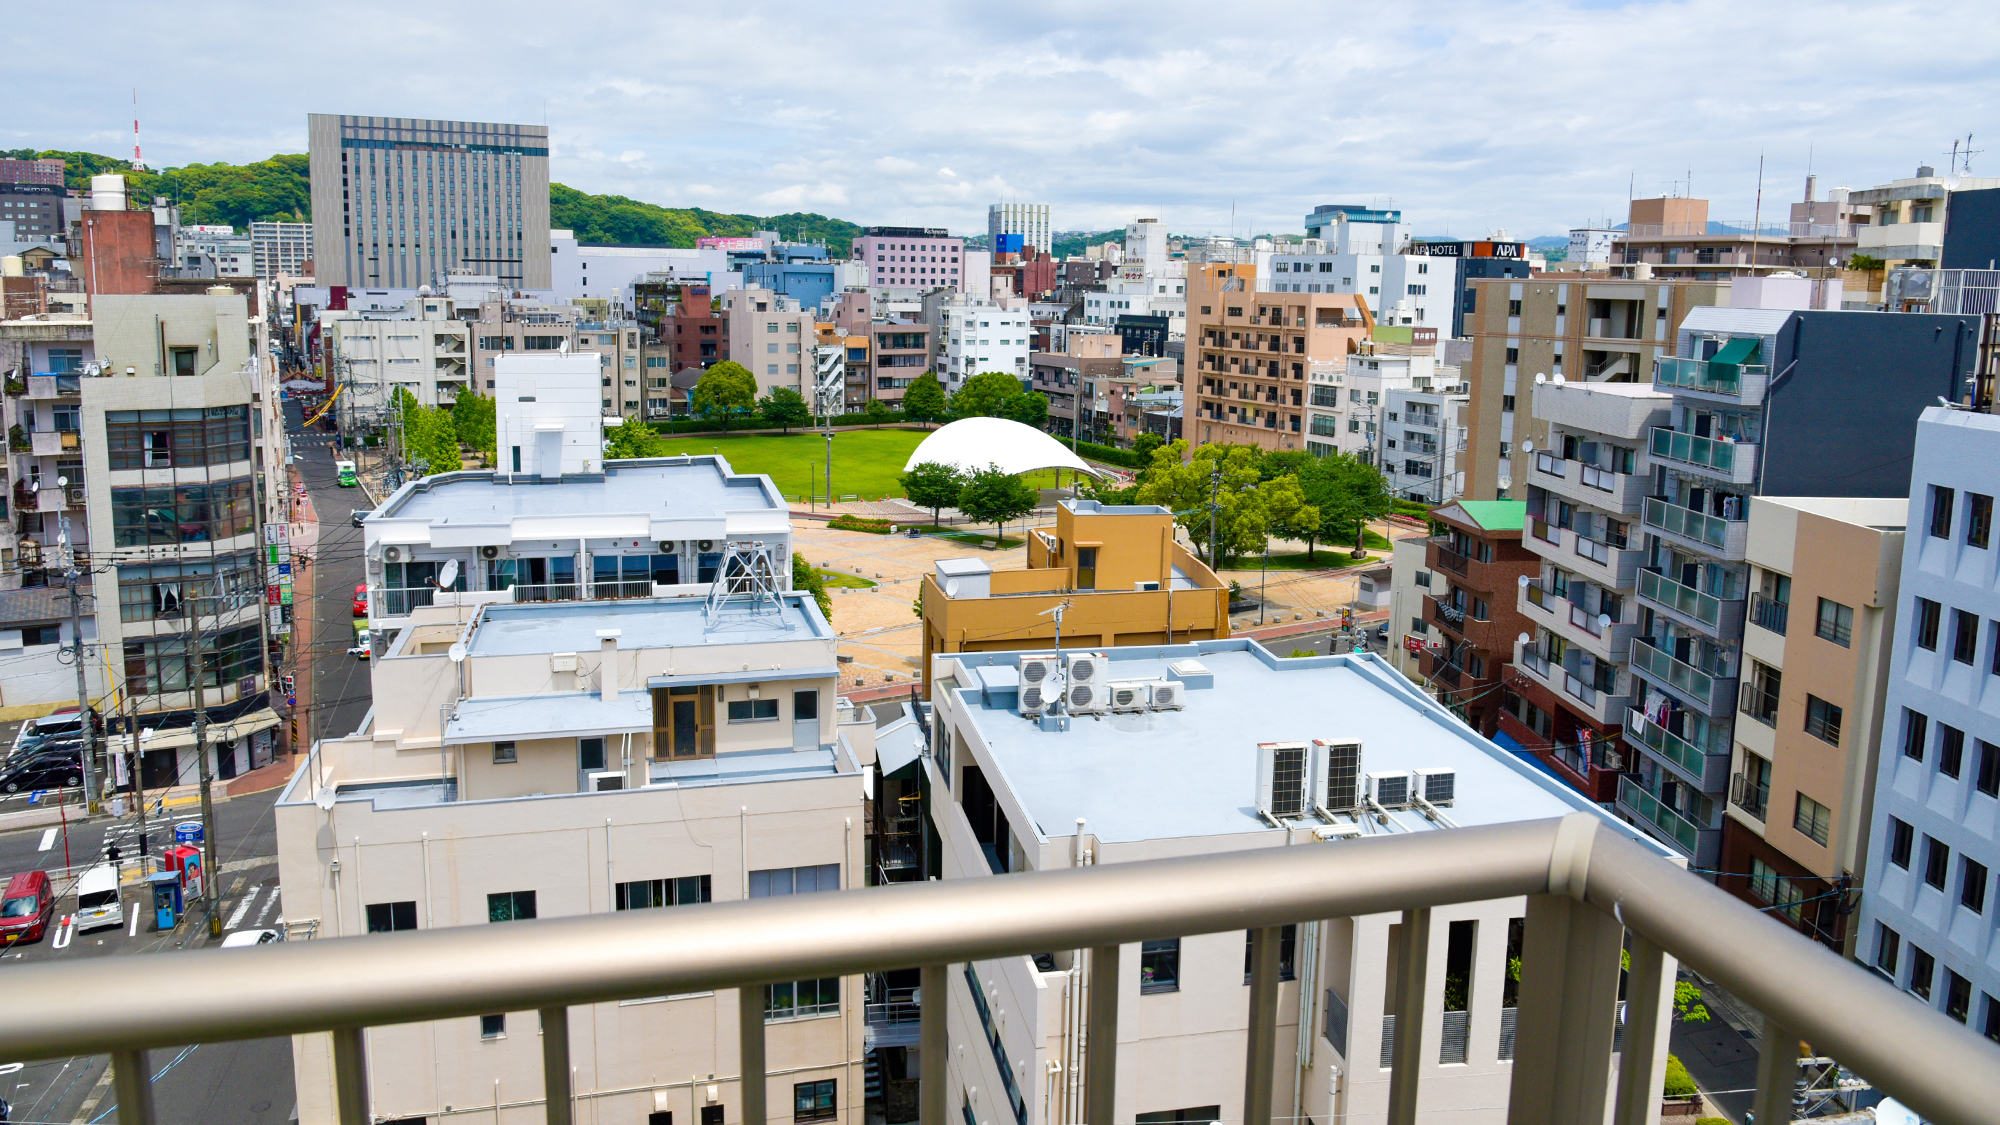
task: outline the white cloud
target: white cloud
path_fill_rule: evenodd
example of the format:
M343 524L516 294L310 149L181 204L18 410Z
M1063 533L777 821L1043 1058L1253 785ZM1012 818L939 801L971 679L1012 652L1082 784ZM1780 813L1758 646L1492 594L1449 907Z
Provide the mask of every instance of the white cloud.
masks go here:
M2000 135L1992 83L2000 8L1943 0L1916 17L1871 4L1665 0L1606 7L1547 0L1444 0L1374 9L1359 21L1311 0L1256 0L1231 7L1220 24L1213 3L1158 0L1145 18L1036 0L1007 5L878 3L867 18L895 31L893 50L857 52L858 39L827 40L824 6L800 1L707 8L613 0L551 37L541 8L521 0L493 0L473 22L442 11L358 0L330 20L308 10L212 0L198 29L170 7L124 6L93 41L93 57L111 72L139 71L166 53L188 69L231 73L231 84L175 83L140 89L148 162L243 161L303 148L307 111L549 123L554 179L584 190L735 211L817 209L862 223L909 223L982 231L986 204L1006 198L1050 203L1056 227L1108 229L1139 213L1160 214L1175 231L1251 231L1294 231L1316 203L1393 198L1420 232L1544 234L1623 212L1628 185L1652 195L1689 178L1719 218L1750 213L1759 152L1766 156L1765 208L1797 198L1809 152L1823 184L1870 185L1936 162L1954 134ZM129 93L88 84L18 102L0 131L0 147L83 148L114 155L128 149ZM56 40L68 30L60 10L25 8L9 28L22 41ZM290 45L313 44L305 71Z

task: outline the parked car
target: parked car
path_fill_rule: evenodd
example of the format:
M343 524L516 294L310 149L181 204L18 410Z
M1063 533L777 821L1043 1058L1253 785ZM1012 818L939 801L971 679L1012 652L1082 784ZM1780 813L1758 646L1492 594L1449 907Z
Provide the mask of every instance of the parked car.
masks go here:
M360 527L368 516L372 514L372 509L351 509L350 516L353 526Z
M370 630L357 624L355 636L356 642L355 646L348 649L347 654L367 661L370 657Z
M8 755L8 762L15 762L57 751L80 752L83 740L81 732L70 732L57 734L38 735L23 742Z
M119 889L120 879L118 865L107 863L90 868L79 877L76 887L78 907L74 916L75 931L80 933L90 929L123 925L124 919Z
M55 908L55 897L46 871L35 870L15 875L7 882L4 893L0 893L0 943L10 944L40 940L52 922Z
M220 946L223 949L251 947L284 941L283 933L274 929L253 929L234 932L225 937Z
M38 755L11 762L4 770L0 770L0 792L13 793L26 790L74 787L82 784L81 757L79 753L58 751L54 753Z
M26 721L17 733L13 748L17 753L30 739L62 734L79 735L81 730L80 715L76 707L69 707L48 715Z
M368 613L367 585L363 582L355 585L352 603L352 615L358 617L365 617Z

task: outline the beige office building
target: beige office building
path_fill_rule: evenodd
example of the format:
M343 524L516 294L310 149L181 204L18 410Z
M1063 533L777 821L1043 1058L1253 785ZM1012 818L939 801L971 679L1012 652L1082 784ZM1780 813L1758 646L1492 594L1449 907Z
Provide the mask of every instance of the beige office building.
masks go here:
M1257 266L1245 263L1191 265L1187 278L1189 369L1182 382L1192 394L1183 432L1192 444L1233 443L1288 450L1306 450L1308 374L1315 369L1344 370L1348 356L1357 352L1375 323L1364 295L1326 293L1269 293L1257 291Z

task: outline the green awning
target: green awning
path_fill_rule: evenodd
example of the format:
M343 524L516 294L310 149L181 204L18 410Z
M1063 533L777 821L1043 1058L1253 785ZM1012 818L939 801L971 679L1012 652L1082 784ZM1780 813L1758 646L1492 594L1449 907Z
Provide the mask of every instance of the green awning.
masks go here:
M1760 339L1752 337L1740 337L1731 339L1725 343L1711 359L1711 363L1734 365L1740 365L1751 362L1757 354L1761 343Z

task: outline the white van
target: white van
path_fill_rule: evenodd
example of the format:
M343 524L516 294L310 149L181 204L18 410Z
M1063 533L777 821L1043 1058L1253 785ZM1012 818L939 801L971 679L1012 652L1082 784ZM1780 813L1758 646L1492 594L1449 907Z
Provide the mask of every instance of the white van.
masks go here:
M78 906L74 919L74 930L79 933L90 929L123 925L124 919L119 889L119 871L115 864L102 864L88 870L79 877L76 887Z

